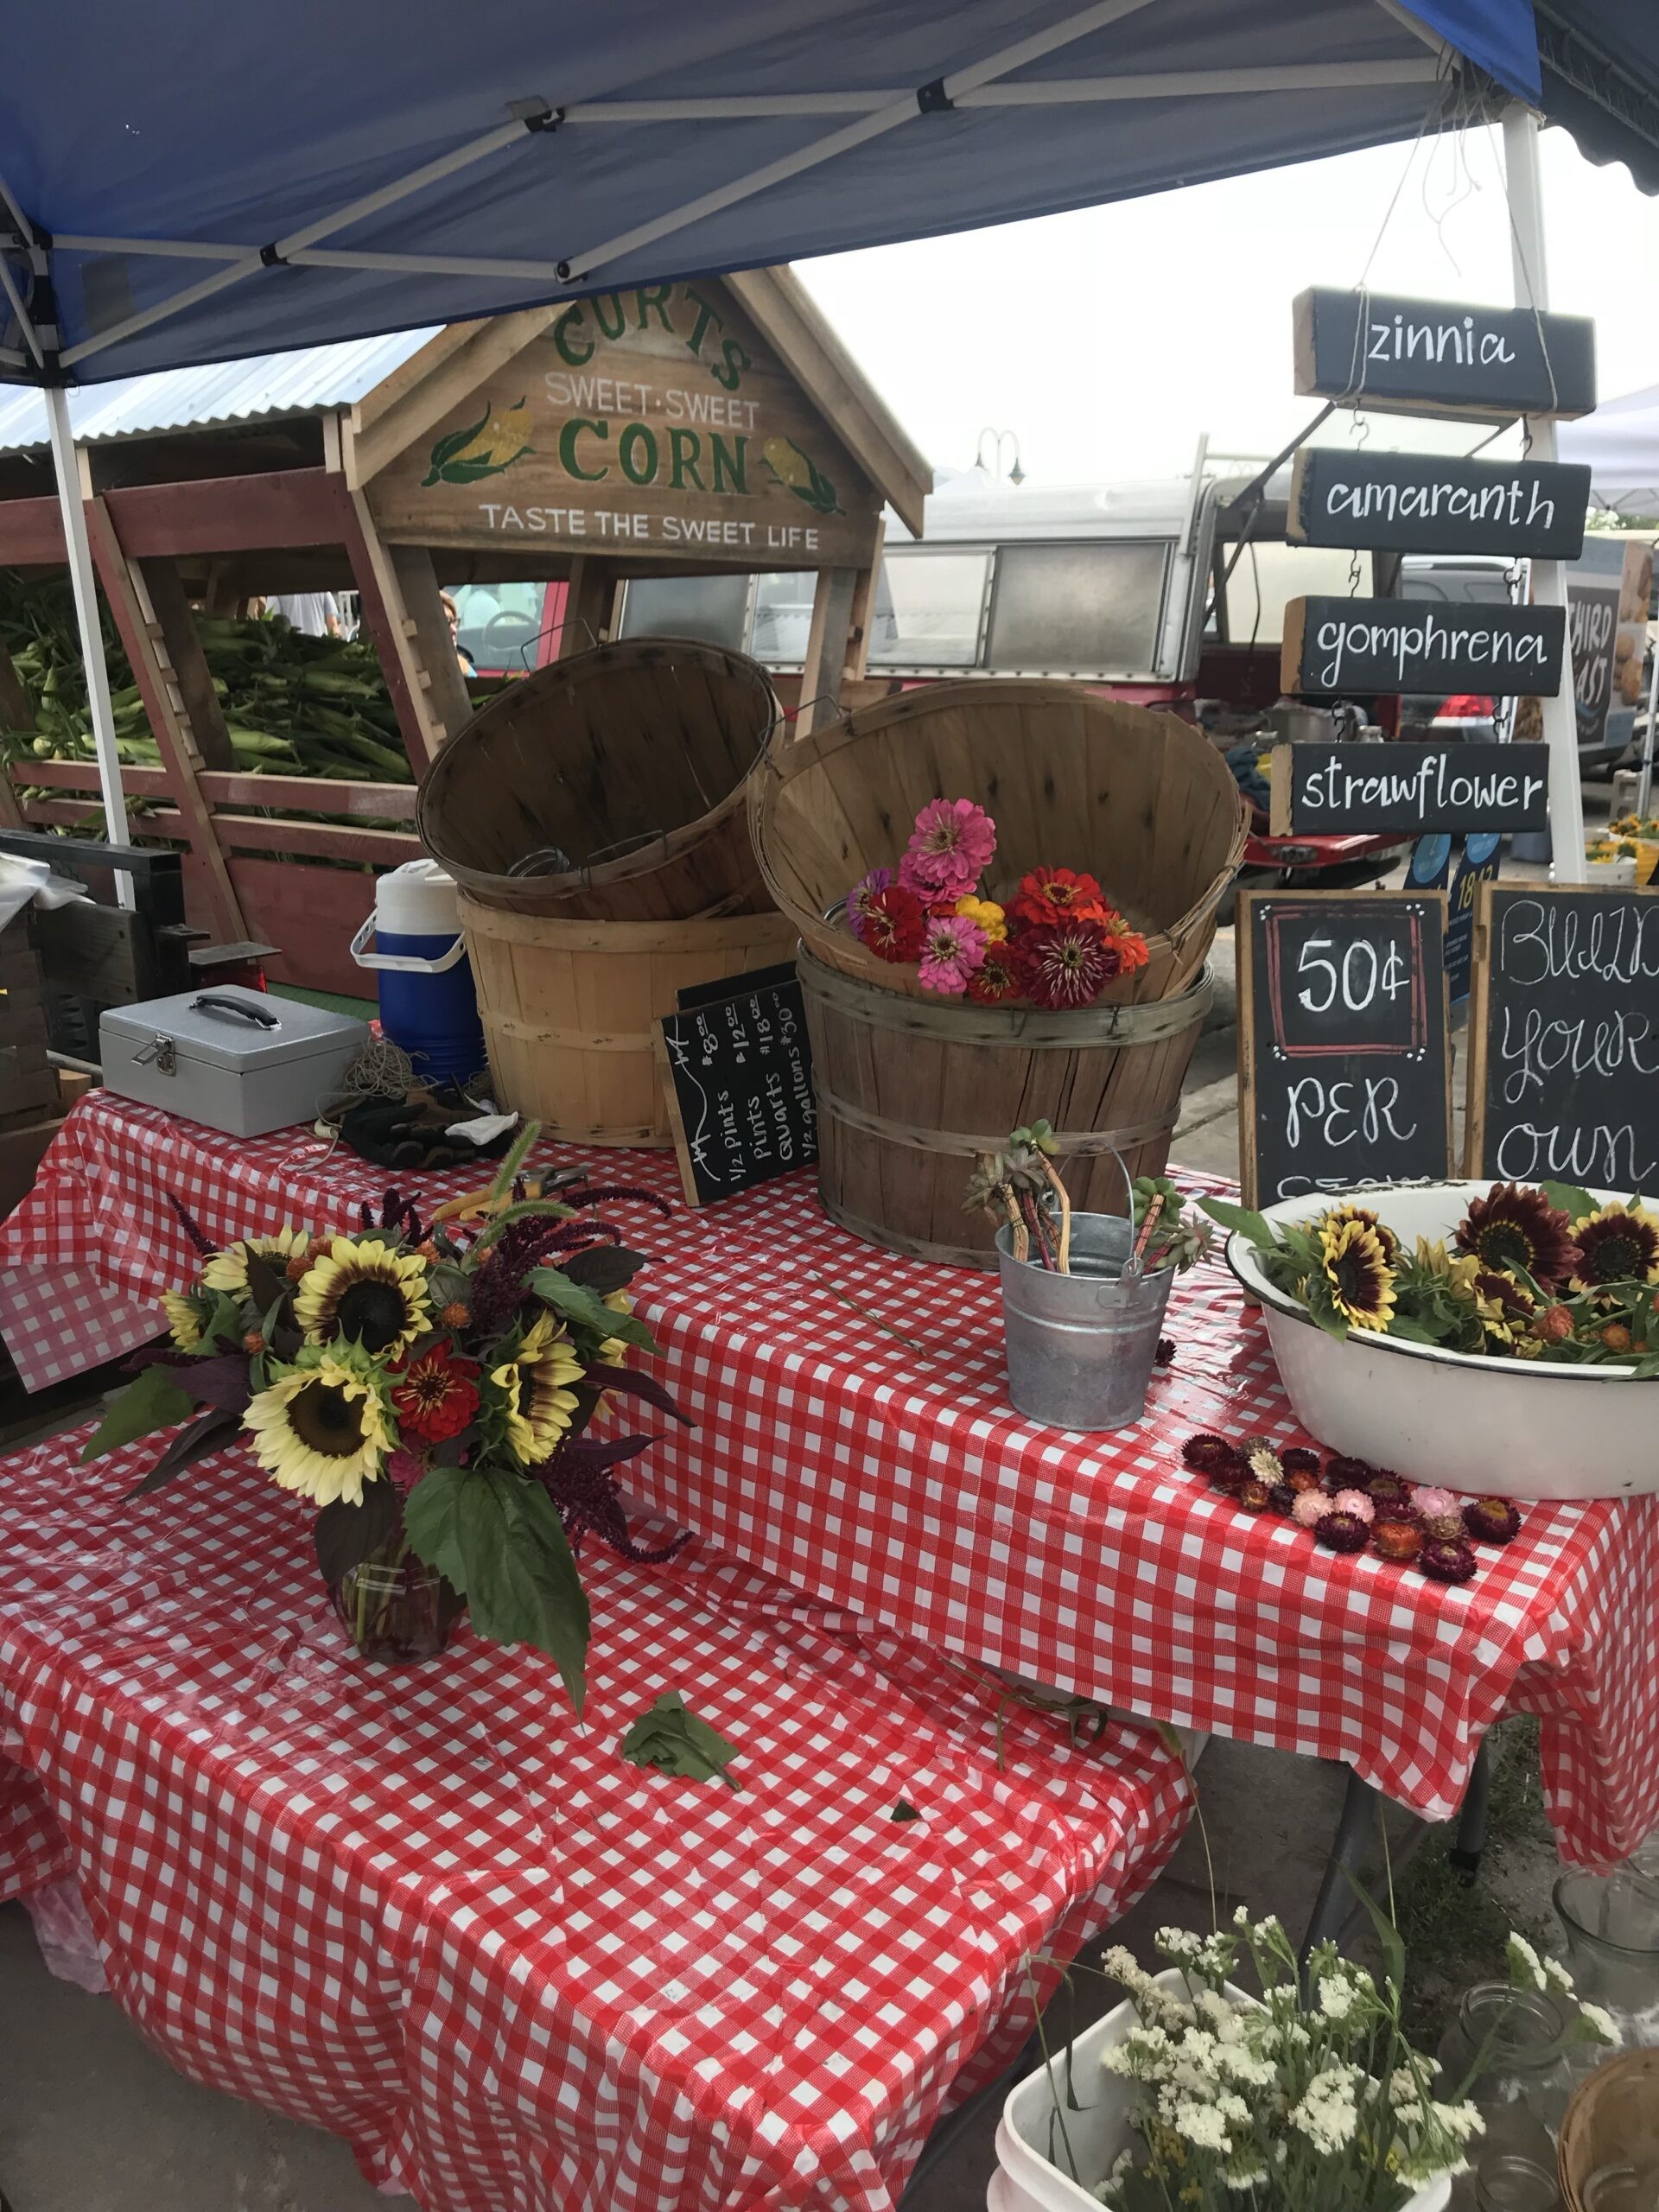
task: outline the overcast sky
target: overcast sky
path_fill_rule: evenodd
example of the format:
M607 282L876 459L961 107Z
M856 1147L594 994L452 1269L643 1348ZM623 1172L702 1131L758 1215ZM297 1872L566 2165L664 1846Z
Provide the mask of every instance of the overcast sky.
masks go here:
M799 264L800 271L880 389L936 467L970 465L982 427L1014 429L1028 477L1050 483L1116 480L1186 470L1202 430L1216 450L1266 455L1287 442L1319 405L1293 391L1290 302L1308 284L1355 285L1381 230L1370 283L1408 295L1500 303L1512 300L1509 218L1502 185L1500 133L1484 130L1365 152L1038 220ZM1659 200L1639 194L1624 168L1590 165L1562 130L1542 137L1551 307L1595 317L1602 397L1659 383ZM1481 431L1375 416L1374 444L1466 450ZM1325 438L1352 435L1338 415Z

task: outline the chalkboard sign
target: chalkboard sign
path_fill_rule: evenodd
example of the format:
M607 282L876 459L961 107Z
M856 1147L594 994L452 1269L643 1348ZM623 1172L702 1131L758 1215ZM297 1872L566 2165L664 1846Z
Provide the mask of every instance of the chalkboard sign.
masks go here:
M1503 422L1521 414L1567 417L1588 414L1596 406L1595 325L1586 318L1318 288L1303 292L1294 303L1296 391L1346 404Z
M1345 696L1410 693L1446 696L1457 693L1554 695L1560 688L1566 631L1566 611L1562 607L1483 605L1452 607L1397 599L1310 597L1290 600L1286 607L1281 672L1281 689L1287 693Z
M1569 634L1578 745L1596 749L1603 744L1612 699L1615 647L1618 632L1621 591L1617 579L1609 584L1586 583L1570 579L1567 590Z
M1582 549L1592 475L1587 465L1479 461L1447 456L1303 448L1294 463L1286 535L1291 539L1319 547L1577 559Z
M798 980L792 966L782 965L677 994L679 1010L656 1023L657 1041L686 1200L697 1206L748 1190L816 1160L817 1150L810 1051Z
M1592 1187L1659 1194L1659 890L1605 891L1498 882L1480 886L1476 910L1466 1145L1469 1173L1529 1182L1550 1179Z
M1236 931L1241 1085L1241 1178L1245 1205L1254 1206L1358 1183L1445 1177L1450 1166L1450 1065L1444 959L1445 895L1396 892L1241 893Z
M1274 836L1471 830L1515 831L1548 828L1548 764L1545 747L1531 745L1386 742L1329 745L1301 742L1274 747L1270 763L1270 830Z

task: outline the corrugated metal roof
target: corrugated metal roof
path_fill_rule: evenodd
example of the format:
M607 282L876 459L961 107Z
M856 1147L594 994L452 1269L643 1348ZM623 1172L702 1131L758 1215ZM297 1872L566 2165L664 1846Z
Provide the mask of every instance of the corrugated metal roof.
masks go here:
M189 427L302 414L354 404L435 334L424 328L381 337L132 378L70 391L70 411L77 441L93 442ZM35 390L0 387L0 453L47 445L48 433L43 399Z

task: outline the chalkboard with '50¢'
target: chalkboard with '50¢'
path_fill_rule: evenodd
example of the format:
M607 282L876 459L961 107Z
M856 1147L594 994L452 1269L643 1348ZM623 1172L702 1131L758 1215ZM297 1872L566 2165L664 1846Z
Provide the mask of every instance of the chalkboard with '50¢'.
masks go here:
M1444 948L1447 904L1443 892L1246 893L1237 901L1238 1014L1241 1073L1241 1181L1247 1206L1368 1183L1445 1177L1450 1167L1449 1048Z
M699 1206L751 1189L817 1160L817 1144L810 1049L799 983L793 966L785 964L678 994L678 1011L657 1021L657 1047L687 1203Z
M1599 890L1498 882L1481 885L1476 911L1467 1127L1468 1173L1527 1182L1551 1179L1594 1189L1659 1196L1659 889Z

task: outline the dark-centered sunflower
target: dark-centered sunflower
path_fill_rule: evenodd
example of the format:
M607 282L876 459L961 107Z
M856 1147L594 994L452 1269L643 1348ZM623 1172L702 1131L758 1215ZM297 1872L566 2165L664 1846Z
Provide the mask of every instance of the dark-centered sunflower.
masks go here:
M1572 1280L1572 1289L1583 1292L1616 1282L1650 1283L1659 1280L1659 1219L1635 1201L1628 1205L1610 1203L1577 1224L1573 1232L1579 1249L1579 1262Z
M1486 1269L1504 1274L1520 1267L1544 1289L1554 1289L1572 1274L1579 1261L1579 1251L1567 1214L1552 1206L1540 1191L1511 1182L1497 1185L1484 1197L1472 1201L1453 1238L1459 1250L1476 1255Z
M1321 1230L1338 1228L1349 1222L1357 1222L1374 1232L1382 1249L1386 1264L1393 1268L1399 1250L1399 1241L1394 1231L1382 1223L1376 1211L1348 1201L1325 1212L1320 1223Z
M395 1359L430 1326L425 1264L417 1254L405 1254L377 1237L352 1238L340 1236L315 1257L298 1285L295 1303L296 1317L313 1344L337 1338L361 1345L365 1351Z
M391 1436L378 1392L366 1376L327 1348L306 1345L294 1362L273 1369L276 1379L251 1399L242 1421L252 1438L255 1456L280 1487L306 1496L320 1506L340 1501L361 1503L364 1482L378 1478Z
M1532 1293L1505 1271L1483 1269L1474 1280L1477 1310L1488 1343L1525 1350L1522 1356L1535 1357L1542 1341L1531 1334L1530 1325L1538 1306Z
M526 1334L514 1359L493 1370L490 1380L502 1394L506 1413L506 1443L524 1466L537 1466L549 1458L569 1426L578 1401L568 1385L581 1379L583 1370L568 1338L550 1316L543 1314Z
M1395 1294L1392 1275L1378 1234L1362 1221L1350 1219L1324 1228L1321 1232L1323 1272L1337 1308L1353 1327L1379 1331L1386 1329L1395 1310Z

